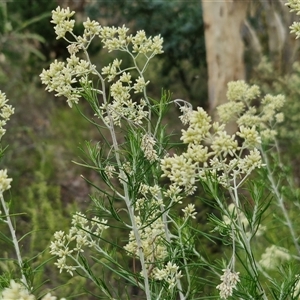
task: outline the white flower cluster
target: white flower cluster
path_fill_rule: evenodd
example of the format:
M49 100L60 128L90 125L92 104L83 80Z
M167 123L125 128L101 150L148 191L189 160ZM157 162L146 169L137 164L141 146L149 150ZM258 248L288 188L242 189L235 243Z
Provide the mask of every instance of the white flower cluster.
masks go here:
M113 178L115 173L116 173L116 170L114 166L112 165L109 165L105 166L105 170L104 168L105 173L109 179Z
M30 293L24 286L19 283L17 283L13 280L10 281L10 286L6 288L2 291L0 295L0 299L7 300L17 300L21 299L28 300L35 300L35 296L31 294Z
M78 254L85 252L85 247L90 247L98 248L100 239L96 237L101 237L104 230L109 227L104 224L107 224L107 220L101 220L97 217L93 217L90 222L84 214L78 212L73 216L72 221L72 226L67 234L62 231L57 231L54 235L54 241L51 242L50 247L50 253L58 257L57 261L55 264L60 270L61 273L64 269L73 276L73 271L75 271L78 266L76 263L77 261ZM75 265L71 264L72 259L75 263Z
M162 261L168 256L167 248L164 241L166 237L165 236L164 223L160 217L148 224L143 223L140 216L136 216L135 219L136 224L138 227L138 232L140 237L141 243L141 249L143 250L146 263L148 270L149 275L151 275L155 265L158 261ZM129 242L123 247L128 253L129 255L139 257L139 248L137 244L136 238L133 229L129 235ZM151 220L153 217L155 216L151 215Z
M148 134L145 134L142 138L141 145L141 149L143 150L145 158L151 162L157 161L158 160L158 156L156 151L154 148L154 144L155 146L156 142L154 138Z
M162 47L163 39L159 36L151 37L147 38L144 31L139 31L134 35L128 33L129 29L124 26L120 27L114 27L100 26L99 22L88 20L83 22L84 30L82 36L78 36L73 33L74 22L71 18L74 16L75 12L71 12L69 8L65 9L59 7L52 11L52 23L56 24L55 29L58 38L64 38L70 45L67 47L70 55L66 63L55 60L50 66L48 70L43 70L40 76L42 83L46 85L46 90L50 92L56 92L55 96L63 96L67 98L67 102L70 107L78 103L86 88L91 89L92 83L90 75L96 75L101 82L103 90L93 89L96 94L102 94L104 99L102 106L97 108L96 115L105 121L109 127L111 122L120 127L122 118L139 126L149 113L145 110L147 102L142 98L137 104L131 100L131 93L139 93L143 92L146 100L145 91L145 87L150 83L142 76L150 59L158 54L163 53ZM101 74L97 72L96 68L90 61L87 51L90 44L95 37L99 37L104 47L110 51L117 50L127 52L134 62L134 67L124 70L120 69L121 61L116 59L107 66L103 67ZM106 93L104 82L112 82L116 80L110 87L109 95L110 99L106 99ZM143 66L139 66L136 60L141 55L147 59ZM132 79L131 74L127 70L137 70L137 78ZM77 56L79 51L82 51L86 57L86 60L81 59ZM71 41L65 37L67 31L75 41Z
M135 222L138 229L139 238L141 242L140 249L137 243L137 238L135 235L134 230L131 230L129 234L129 241L124 248L128 253L129 255L139 257L139 250L142 249L144 253L145 260L149 275L151 276L156 263L161 262L166 258L168 254L165 239L166 241L165 225L160 214L161 214L160 207L164 205L160 195L161 191L159 186L150 186L143 184L140 187L140 192L143 196L135 201L134 205L136 214L135 218ZM145 217L145 211L150 212Z
M195 210L195 205L190 203L189 205L188 203L188 206L181 210L184 212L184 219L186 219L191 218L196 219L197 212Z
M5 93L0 92L0 116L3 120L0 120L0 141L6 131L7 130L2 127L6 125L11 116L14 112L14 108L10 105L7 104L8 100L6 97ZM10 182L11 184L12 180L12 179L7 177L7 170L0 170L0 191L1 193L11 188Z
M108 82L109 82L113 81L118 74L122 73L122 70L120 66L121 66L122 60L116 59L114 59L112 63L109 63L109 65L102 68L102 72L101 73L105 78ZM123 72L125 73L122 74L122 78L121 82L131 83L131 77L130 73Z
M185 113L186 116L190 118L188 120L189 128L186 130L182 130L182 135L181 139L185 143L189 143L200 144L208 134L211 127L211 118L203 109L203 108L198 107L196 111L189 112L188 114Z
M293 22L293 23L290 27L291 30L290 33L294 33L296 34L296 38L297 40L300 36L300 22Z
M181 194L182 190L179 186L175 184L171 184L168 188L168 189L163 192L164 197L169 198L171 201L171 203L177 203L182 204L182 202L183 196Z
M5 93L2 93L0 90L0 116L2 119L0 122L0 139L2 138L6 131L7 130L3 128L7 123L11 116L14 112L14 108L10 105L7 104L8 100L6 97Z
M118 74L120 77L116 82L111 85L110 90L110 94L113 99L111 103L102 105L101 110L102 115L106 116L105 119L108 124L110 117L115 125L121 126L121 119L123 118L128 121L132 121L135 125L140 125L148 113L145 109L146 105L146 101L143 99L140 100L139 104L132 101L130 92L138 93L143 91L149 82L145 82L144 78L140 76L136 79L134 84L132 84L132 78L131 74L127 72L123 72L120 67L121 61L115 59L112 64L102 69L102 75L106 75L107 81L112 81Z
M57 7L57 9L52 11L52 19L51 23L53 23L57 25L54 27L57 38L58 39L65 37L66 33L71 31L72 33L75 22L75 20L70 20L70 18L76 13L73 11L71 12L69 8L65 9L61 9L60 7Z
M231 296L232 296L233 292L233 289L236 289L236 286L239 281L240 281L239 276L239 272L233 272L229 269L223 269L222 271L224 272L221 278L222 283L217 286L216 288L219 290L220 290L220 298L222 299L226 299Z
M191 158L187 158L182 155L176 155L176 154L172 157L166 157L161 160L161 168L163 172L163 177L168 177L175 185L183 187L187 193L192 193L193 189L196 179L196 164Z
M260 144L260 140L267 140L274 139L277 133L273 128L276 123L281 123L284 119L284 115L278 111L282 108L285 102L285 97L282 95L273 96L269 94L265 95L260 102L260 106L258 107L252 102L259 97L261 93L259 87L255 85L250 86L242 80L237 81L228 83L227 97L229 102L219 106L217 109L221 122L227 123L230 121L236 121L241 130L243 129L244 133L241 132L240 136L246 139L252 137L252 142L249 146L254 146ZM259 136L254 132L259 131Z
M1 292L0 293L0 300L35 300L36 298L34 295L30 294L30 293L24 286L19 283L18 283L13 280L10 281L10 286L6 288ZM44 297L41 298L41 300L55 300L58 298L56 297L51 295L51 293L47 293ZM65 300L65 298L61 298L60 300Z
M179 118L184 125L187 125L189 123L190 117L190 113L192 113L193 109L192 111L192 107L191 105L187 105L190 103L186 103L184 100L183 104L179 108L182 114L181 113L181 117L180 115ZM181 100L180 98L179 100ZM177 102L178 104L178 101Z
M145 32L142 30L138 31L135 35L128 35L127 33L129 29L124 26L122 27L102 27L100 33L100 38L101 38L105 49L106 47L109 51L120 50L124 51L129 50L130 44L132 47L132 53L140 54L144 54L146 56L152 56L163 53L162 45L164 40L159 35L152 38L152 37L147 38Z
M6 190L10 189L11 185L9 184L13 181L12 180L11 178L8 178L7 174L7 170L0 170L0 192L4 192Z
M300 4L299 0L287 0L289 1L285 4L288 5L290 7L291 11L291 12L296 11L297 11L297 14L300 14Z
M139 190L143 197L136 200L134 204L137 215L135 218L136 224L138 228L138 232L141 242L140 248L138 247L135 235L133 229L129 235L129 242L124 248L130 255L138 257L139 250L142 249L145 259L147 270L149 277L155 280L166 282L170 291L175 287L182 276L181 272L176 264L169 261L165 263L164 262L168 255L165 227L161 214L161 208L164 208L164 204L161 195L161 189L158 185L150 186L145 184L141 184ZM183 209L185 219L191 218L195 218L195 208L192 204ZM178 191L169 191L170 195L168 195L172 198L171 193L178 194ZM144 211L151 212L151 214L145 216ZM178 202L177 199L174 201Z
M48 70L43 69L43 70L40 76L42 83L46 85L46 90L50 92L54 91L56 92L55 96L63 96L67 98L67 104L71 107L75 104L77 104L81 96L82 88L76 86L79 84L87 82L87 77L90 73L94 73L95 67L87 61L78 58L75 54L71 54L70 58L67 59L67 63L60 62L56 60L51 64Z
M171 184L175 184L186 192L192 194L195 190L195 184L199 179L204 180L210 179L215 180L226 188L230 187L233 181L237 184L237 182L248 176L254 169L262 167L261 155L259 150L262 142L274 138L277 133L273 128L276 123L283 121L283 114L279 112L285 101L284 96L280 95L276 96L266 95L261 101L261 107L260 111L252 104L253 100L260 96L260 91L257 85L250 86L243 81L229 82L227 96L229 102L225 104L221 105L217 108L221 123L217 122L212 123L211 117L201 108L197 108L197 110L192 110L186 106L182 106L181 110L183 114L180 118L184 124L188 125L187 129L182 131L182 135L181 140L187 144L187 150L179 156L175 154L172 158L167 155L161 161L162 177L169 177ZM231 135L226 132L226 124L230 121L236 121L238 126L236 134Z
M124 119L136 125L141 125L143 120L147 117L148 113L145 109L146 107L146 100L142 99L137 103L132 101L130 93L133 88L129 85L124 85L120 78L116 83L111 85L111 96L114 100L110 103L104 103L101 107L101 115L104 116L104 119L107 124L110 124L110 120L112 120L114 124L121 127L121 120Z
M157 280L162 281L162 280L166 281L168 285L168 289L173 289L176 285L178 282L178 281L182 276L181 271L179 271L179 267L175 264L173 264L170 262L169 262L163 267L165 268L160 269L156 267L153 271L153 278Z
M289 253L287 249L275 245L271 245L273 246L268 247L262 255L260 260L259 263L264 269L269 270L274 270L279 266L286 261L288 261L291 259L291 255Z
M250 127L246 127L242 125L241 125L239 129L241 131L237 132L238 137L239 135L244 141L244 146L250 149L254 148L260 145L261 143L261 138L258 132L257 131L255 126Z
M296 15L300 15L300 2L297 0L287 0L289 1L285 4L289 6L291 12L295 12L294 11L298 14ZM294 22L290 27L291 30L290 33L295 33L297 40L300 36L300 22Z
M296 281L295 282L294 288L293 295L292 295L294 298L299 300L300 296L300 276L298 273L295 277ZM297 297L299 298L296 298Z

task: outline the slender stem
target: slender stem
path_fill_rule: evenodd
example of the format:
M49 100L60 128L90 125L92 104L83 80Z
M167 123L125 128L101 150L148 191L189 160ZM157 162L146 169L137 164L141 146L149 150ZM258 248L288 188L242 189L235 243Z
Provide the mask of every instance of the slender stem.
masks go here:
M272 171L270 168L270 164L268 156L261 148L261 153L267 168L268 174L268 178L271 185L272 190L276 197L278 206L279 206L282 211L287 227L288 227L292 237L295 247L297 251L298 255L300 255L300 247L298 243L298 239L294 230L293 225L290 219L287 211L285 207L284 200L280 192L273 176L272 175Z
M181 296L181 299L188 299L189 293L190 293L191 283L189 271L187 264L187 260L186 255L184 248L184 243L182 239L182 235L181 232L182 226L178 228L178 232L179 242L180 242L183 259L184 266L187 280L188 286L185 296L182 298ZM179 279L177 285L180 292L182 290L181 285L181 283ZM180 297L181 295L183 293L180 293Z
M222 275L216 271L212 264L205 259L194 247L193 249L193 253L208 267L216 276L220 277Z
M119 148L114 129L114 127L111 117L110 120L110 130L113 143L113 146L115 151L115 155L118 166L121 171L121 181L123 186L124 192L124 198L128 211L132 225L132 229L137 243L140 261L141 262L143 278L144 278L145 287L145 291L147 299L147 300L151 300L151 296L149 282L148 274L145 261L144 253L143 251L141 239L135 219L134 210L130 199L128 185L126 181L125 174L122 169L122 165L119 153Z
M168 211L170 210L165 210L164 204L163 206L161 203L160 208L160 209L162 213L162 219L164 226L165 233L167 242L169 243L171 242L170 231L168 227L168 220L167 222L168 215ZM161 192L160 195L159 195L161 199L163 198Z
M70 255L69 257L76 262L76 265L79 266L80 269L84 272L87 277L88 278L97 286L99 286L98 282L97 282L93 276L91 276L91 275L85 267L85 266L82 265L78 259L73 256ZM113 298L112 298L110 294L109 294L105 288L101 288L101 290L108 298L112 300L117 300Z
M235 235L235 229L233 224L231 224L232 232L232 258L231 260L232 264L232 270L235 271L235 263L236 259L235 256L236 250Z
M254 258L252 254L252 249L250 243L250 238L248 238L244 229L240 216L240 202L238 194L238 185L236 181L236 177L234 175L233 182L233 190L229 189L229 192L232 199L236 208L238 231L238 235L240 236L242 244L243 245L250 263L250 271L257 284L261 294L262 294L263 298L267 300L267 297L265 292L259 281L257 280L258 276L257 267Z
M138 65L137 64L137 60L136 62L137 57L134 57L130 51L128 51L128 53L132 58L135 68L139 74L140 77L144 78L143 74L145 71L148 64L150 60L149 57L147 60L142 70L141 71ZM143 90L143 94L145 99L143 99L147 102L149 110L148 115L148 131L150 134L151 130L151 123L152 115L150 107L150 102L147 95L146 91L146 87L144 87Z
M1 203L4 211L5 213L6 220L9 228L13 243L14 247L21 273L21 280L26 287L28 287L28 283L24 274L22 266L23 266L23 262L22 257L20 251L19 244L17 239L15 230L12 223L9 213L9 209L5 202L3 195L3 193L1 193L0 196Z
M145 287L145 291L147 300L151 300L151 296L149 282L148 274L143 250L142 245L141 239L135 219L134 211L129 194L128 185L126 181L125 174L122 169L122 163L120 157L119 151L119 146L116 137L116 133L115 133L113 121L109 113L108 113L110 124L109 128L113 144L115 156L120 172L121 181L123 186L124 194L124 200L126 204L130 218L134 234L137 244L139 255L140 260L142 268L142 272L144 280Z

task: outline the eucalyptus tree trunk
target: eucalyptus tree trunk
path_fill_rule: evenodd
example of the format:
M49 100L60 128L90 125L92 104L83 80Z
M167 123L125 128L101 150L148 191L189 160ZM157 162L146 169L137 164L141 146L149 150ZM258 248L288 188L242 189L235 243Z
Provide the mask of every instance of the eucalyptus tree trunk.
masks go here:
M244 49L244 45L241 34L242 27L246 18L249 1L233 0L216 1L212 0L203 0L202 3L204 24L205 29L206 56L208 68L208 89L210 113L214 116L216 106L226 102L226 97L227 85L228 81L245 79Z

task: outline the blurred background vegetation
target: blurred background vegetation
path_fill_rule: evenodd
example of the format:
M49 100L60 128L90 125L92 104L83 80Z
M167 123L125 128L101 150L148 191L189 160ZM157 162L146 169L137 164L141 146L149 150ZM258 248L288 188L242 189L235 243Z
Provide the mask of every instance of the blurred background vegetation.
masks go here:
M13 178L11 197L13 201L13 212L22 214L16 218L17 232L20 237L31 231L22 241L22 251L28 259L34 256L33 266L38 266L41 261L50 257L47 251L42 252L49 244L53 233L57 230L69 227L70 215L78 210L86 209L90 206L89 193L91 188L80 178L81 174L92 179L94 175L88 171L77 166L70 161L80 156L79 147L87 140L97 140L97 134L75 109L70 109L64 100L45 92L39 80L39 74L55 59L63 59L67 57L66 44L63 40L56 40L51 20L51 11L59 5L64 7L68 6L77 12L77 18L80 22L88 16L92 19L96 19L103 25L121 26L125 24L134 31L144 29L148 35L161 34L164 39L164 54L155 59L147 72L152 83L149 87L149 96L159 99L162 88L172 91L172 99L180 98L188 100L195 106L207 107L207 69L201 1L150 0L112 1L12 0L0 2L0 90L6 93L16 112L8 126L3 141L3 146L9 145L0 168L7 168L9 176ZM255 68L248 67L254 62L249 58L249 48L245 57L249 72L249 79L263 83L264 90L287 93L291 104L286 108L290 116L288 132L299 131L299 115L295 112L299 107L295 99L299 100L300 68L296 65L291 73L285 74L266 60ZM34 286L39 286L47 277L46 286L52 288L64 283L66 285L56 293L62 296L75 295L83 292L78 288L85 280L77 276L71 279L65 275L59 275L57 269L50 263L40 269L40 275L35 278ZM95 64L101 68L111 59L96 41L89 50ZM259 14L251 19L263 33L265 16L258 8ZM299 139L296 146L283 148L298 163ZM177 127L176 109L170 112L168 122L174 131L181 129ZM6 257L13 257L13 248L0 241L0 248ZM200 204L196 204L202 207L198 222L205 224L207 208ZM209 245L206 250L215 253L219 251L220 245ZM10 268L0 262L0 275ZM262 34L261 39L263 45L267 44L268 37ZM289 143L294 136L289 137L283 132L285 139L284 143ZM75 31L80 33L82 26L79 21ZM88 105L81 103L82 109L89 111ZM266 45L264 55L268 59L268 49ZM296 178L299 170L293 170Z

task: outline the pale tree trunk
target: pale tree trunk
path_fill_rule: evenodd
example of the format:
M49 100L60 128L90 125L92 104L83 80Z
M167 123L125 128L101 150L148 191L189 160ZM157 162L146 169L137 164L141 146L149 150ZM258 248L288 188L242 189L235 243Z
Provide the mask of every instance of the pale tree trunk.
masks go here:
M281 70L283 61L282 59L284 44L286 39L288 35L288 26L283 22L283 18L282 11L280 15L276 9L276 5L278 10L278 5L276 2L268 0L269 1L263 0L259 0L265 12L268 37L268 41L269 53L271 61L274 62L274 67L275 65L276 70Z
M216 106L226 102L227 83L233 80L238 80L245 79L244 48L244 44L241 35L241 30L247 15L248 1L234 0L225 0L221 1L209 0L202 0L203 16L205 27L206 56L208 68L208 88L210 113L214 116Z

